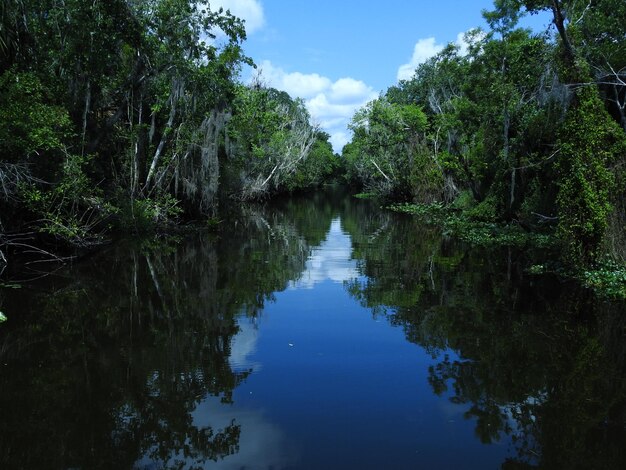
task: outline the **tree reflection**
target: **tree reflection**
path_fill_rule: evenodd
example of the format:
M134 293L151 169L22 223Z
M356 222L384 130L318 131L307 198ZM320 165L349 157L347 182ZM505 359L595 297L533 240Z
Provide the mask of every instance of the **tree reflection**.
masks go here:
M194 413L201 401L217 396L225 408L233 401L233 391L245 380L251 370L234 371L229 363L232 339L238 330L236 315L256 315L273 293L286 288L290 281L299 277L312 247L293 222L308 212L321 231L328 230L333 214L323 217L303 207L252 207L225 223L219 235L195 234L181 244L167 241L120 245L59 275L14 292L2 292L2 311L11 311L11 321L0 330L0 410L0 468L194 468L238 452L242 424L234 421L220 427L198 425Z
M474 420L476 436L484 443L494 443L510 435L516 450L516 457L504 462L504 467L535 466L546 468L626 468L626 310L625 305L604 303L576 285L565 284L549 277L528 276L524 271L534 253L528 251L471 249L454 243L412 218L380 213L374 218L359 218L346 223L355 245L354 254L359 260L367 281L348 283L349 292L377 315L385 315L391 324L404 328L407 339L425 348L437 362L429 368L429 382L434 392L466 407L466 418Z
M574 285L564 284L552 278L527 275L524 270L534 254L530 251L469 249L453 242L415 219L377 210L372 202L349 199L337 194L332 198L288 199L271 206L251 206L222 223L218 235L196 234L179 243L161 240L157 243L122 244L65 272L17 291L0 291L0 308L11 318L0 330L0 468L195 468L238 452L244 423L229 418L234 391L251 372L230 365L238 315L256 316L274 294L302 276L310 251L323 241L333 220L341 218L342 229L351 235L354 257L365 280L346 282L346 289L366 307L404 330L408 340L423 347L435 360L427 375L433 391L463 406L475 426L477 438L488 444L511 438L516 453L502 465L508 468L626 468L626 315L624 304L602 303ZM225 412L198 419L197 412L209 400Z

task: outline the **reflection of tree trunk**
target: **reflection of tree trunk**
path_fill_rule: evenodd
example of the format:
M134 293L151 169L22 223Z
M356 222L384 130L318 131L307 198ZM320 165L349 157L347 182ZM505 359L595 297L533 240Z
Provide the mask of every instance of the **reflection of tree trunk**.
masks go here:
M132 331L134 312L139 298L138 289L138 259L136 251L133 250L133 262L132 285L132 295L130 301L130 335L132 339L133 333L133 329ZM139 325L141 325L141 315L138 313L137 317Z
M512 276L512 250L510 246L508 248L507 267L507 279L510 283Z
M433 272L434 268L434 259L436 252L432 252L434 253L429 257L429 277L431 281L431 286L433 291L435 291L435 285Z
M150 273L155 288L164 309L166 305L163 295L161 287L157 277L157 274L151 261L149 255L146 255L145 257Z

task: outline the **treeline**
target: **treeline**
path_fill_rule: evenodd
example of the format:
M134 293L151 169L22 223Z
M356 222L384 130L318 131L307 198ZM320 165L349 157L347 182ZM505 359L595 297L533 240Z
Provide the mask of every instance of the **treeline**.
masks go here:
M283 191L294 191L317 185L335 171L339 164L326 135L313 124L302 102L261 84L244 85L238 80L242 66L254 64L241 48L246 36L243 22L222 9L212 11L208 1L172 0L7 0L0 3L0 264L13 248L50 241L88 247L103 240L114 230L146 230L180 219L217 218L221 201L255 199Z
M343 150L348 178L369 191L395 200L419 203L442 203L461 210L473 220L488 222L510 222L532 231L551 228L563 243L565 260L576 265L588 264L607 254L623 263L626 256L626 3L620 0L595 0L590 2L495 0L493 11L482 12L490 27L489 31L474 30L466 35L467 51L452 43L416 69L413 77L394 86L356 113L351 122L354 138ZM551 15L552 28L540 35L517 26L521 15L542 13Z

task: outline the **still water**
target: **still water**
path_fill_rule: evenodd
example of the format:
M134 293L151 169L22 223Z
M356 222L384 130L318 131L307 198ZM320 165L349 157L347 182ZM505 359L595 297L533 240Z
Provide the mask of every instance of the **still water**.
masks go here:
M10 319L0 327L0 468L117 469L130 468L293 469L626 468L626 311L623 304L606 303L575 285L525 273L535 254L530 250L481 250L463 246L412 218L381 210L374 203L331 192L246 209L222 222L218 234L201 233L164 240L120 243L89 259L14 289L0 289L0 308Z

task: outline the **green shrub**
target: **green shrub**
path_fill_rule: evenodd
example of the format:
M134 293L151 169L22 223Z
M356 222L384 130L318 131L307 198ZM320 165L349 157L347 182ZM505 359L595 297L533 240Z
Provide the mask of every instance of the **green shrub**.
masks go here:
M497 201L495 196L489 196L473 207L464 212L468 219L483 222L495 222L497 219L498 210L497 209Z

